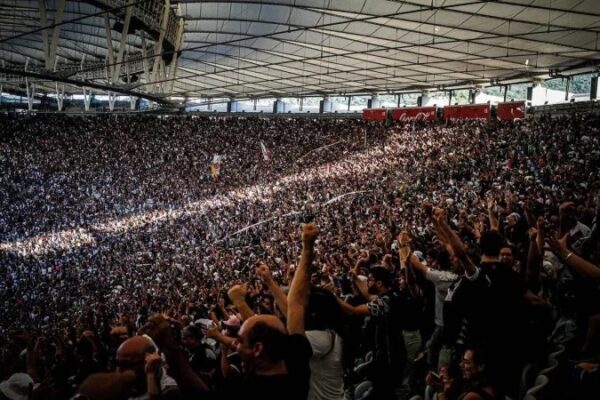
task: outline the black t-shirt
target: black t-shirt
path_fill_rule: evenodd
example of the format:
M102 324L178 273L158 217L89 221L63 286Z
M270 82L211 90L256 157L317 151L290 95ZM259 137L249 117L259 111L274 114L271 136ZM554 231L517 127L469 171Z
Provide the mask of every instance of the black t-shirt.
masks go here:
M480 271L470 279L463 275L460 279L453 283L449 289L448 294L444 302L444 309L443 313L444 321L444 340L446 344L453 345L460 341L464 344L480 341L485 334L489 312L486 299L489 294L489 290L490 283L485 274Z
M396 289L394 292L395 296L392 299L392 306L394 314L394 318L399 320L402 330L413 331L420 329L423 321L423 302L421 297L414 297L408 289Z
M397 294L391 291L388 291L367 304L370 316L370 323L374 337L374 346L373 359L375 363L392 367L395 366L403 366L406 358L406 350L402 334L402 327L399 316L397 315L398 307Z
M288 374L273 375L267 376L259 375L245 376L237 387L229 389L223 398L240 400L238 399L242 398L268 400L278 400L282 399L297 400L306 400L308 395L310 376L310 368L309 361L312 355L312 350L310 343L304 335L295 334L288 337L287 353L284 358L288 370Z

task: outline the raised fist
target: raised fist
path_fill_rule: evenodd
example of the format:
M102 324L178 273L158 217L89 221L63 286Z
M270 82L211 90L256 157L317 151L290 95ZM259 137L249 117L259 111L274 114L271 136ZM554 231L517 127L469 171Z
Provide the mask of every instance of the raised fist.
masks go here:
M307 224L304 224L302 228L302 240L304 245L307 246L312 246L317 238L319 234L319 228L315 225L311 223Z

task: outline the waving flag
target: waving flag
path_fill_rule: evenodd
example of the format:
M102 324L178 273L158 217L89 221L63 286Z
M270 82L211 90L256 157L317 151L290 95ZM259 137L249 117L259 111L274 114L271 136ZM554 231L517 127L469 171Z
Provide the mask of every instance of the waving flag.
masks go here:
M261 149L264 162L265 161L270 161L271 159L271 153L266 147L262 141L261 140L260 145Z
M210 166L212 178L216 180L220 174L220 170L222 165L223 156L222 155L214 154L213 159Z

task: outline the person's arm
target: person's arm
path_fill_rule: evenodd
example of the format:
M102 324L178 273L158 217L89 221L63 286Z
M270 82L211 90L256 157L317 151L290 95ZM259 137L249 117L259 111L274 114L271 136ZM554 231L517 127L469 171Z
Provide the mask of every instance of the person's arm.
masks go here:
M26 364L26 370L27 374L31 377L34 382L40 382L38 371L38 357L39 347L41 344L41 338L37 338L35 346L32 346L33 341L30 335L27 339Z
M221 352L220 359L221 371L223 375L223 377L227 378L233 375L234 371L228 358L228 357L230 353L230 349L227 345L221 344Z
M290 335L297 334L304 334L305 330L304 322L306 309L309 299L311 269L314 256L314 244L320 230L313 224L304 224L302 234L302 252L298 267L291 284L288 296L287 328Z
M555 254L562 259L564 263L570 267L576 272L582 276L595 282L600 282L600 267L593 264L569 250L567 246L567 234L559 240L551 237L549 241L550 246Z
M215 340L221 344L232 349L235 349L235 339L226 335L219 331L220 330L216 327L204 328L201 329L204 335L207 337Z
M407 246L400 249L400 255L402 270L405 271L405 277L408 289L411 295L415 298L419 297L421 293L418 286L416 282L416 278L414 273L414 269L412 268L412 264L410 260L413 255L411 248Z
M353 283L356 287L361 295L366 299L370 301L375 297L369 293L368 290L368 286L366 282L360 279L358 275L357 274L357 270L356 268L351 270L348 273L349 277L351 278Z
M337 298L338 303L343 313L350 316L369 316L369 310L367 304L363 304L356 306L351 305L339 298Z
M170 373L176 381L178 385L187 396L192 397L208 391L209 389L205 382L192 369L187 359L178 347L170 328L170 325L162 315L157 314L149 318L148 322L140 329L139 333L149 335L157 345L163 353L169 366Z
M539 283L539 278L541 266L541 259L538 247L537 239L538 231L534 228L530 228L528 232L530 237L529 246L526 269L522 268L520 272L522 275L526 275L527 281L533 283L537 286Z
M493 197L489 197L487 200L487 206L488 216L490 223L490 230L494 230L499 231L499 222L494 210L495 199Z
M256 272L261 278L272 294L275 300L276 304L283 315L287 315L287 296L278 284L273 278L269 268L266 264L262 264L257 268Z
M443 232L456 256L460 259L464 266L467 277L475 276L478 270L477 266L472 261L466 252L465 245L452 229L448 225L443 214L442 216L434 217L433 220L437 231Z
M250 308L246 301L247 289L242 285L234 285L227 293L230 299L237 309L241 315L243 320L246 320L254 315L255 315L254 311Z
M159 382L159 376L162 359L158 353L148 353L145 357L145 368L147 388L147 393L151 400L155 400L161 397L161 390Z

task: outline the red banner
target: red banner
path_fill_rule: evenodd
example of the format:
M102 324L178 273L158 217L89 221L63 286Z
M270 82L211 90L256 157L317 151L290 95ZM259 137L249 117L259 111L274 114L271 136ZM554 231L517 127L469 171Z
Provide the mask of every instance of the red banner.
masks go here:
M469 119L490 119L491 111L489 104L474 104L472 105L448 106L444 107L444 120Z
M523 119L525 116L525 111L526 109L525 102L521 101L522 102L512 102L498 103L497 108L497 118L501 120L508 120Z
M392 120L419 120L436 121L436 107L410 107L408 108L396 108L392 109Z
M386 121L387 109L383 108L380 109L363 109L363 118L364 120L373 121Z

